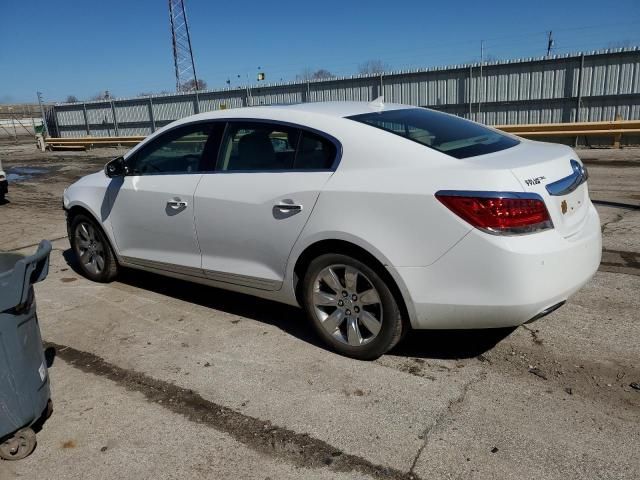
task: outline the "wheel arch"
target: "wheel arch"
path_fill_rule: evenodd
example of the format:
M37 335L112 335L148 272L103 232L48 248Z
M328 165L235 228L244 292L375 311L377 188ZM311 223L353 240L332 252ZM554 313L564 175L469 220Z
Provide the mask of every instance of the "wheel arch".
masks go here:
M302 279L312 260L323 254L332 253L348 255L364 262L376 271L389 286L402 313L403 319L407 322L407 326L411 325L415 316L407 289L402 280L394 271L387 268L388 262L378 256L371 253L369 249L348 240L332 238L327 238L310 243L297 257L293 269L293 288L298 303L302 306Z
M116 261L120 262L120 258L116 249L114 240L111 238L110 234L102 223L90 208L82 204L75 204L66 209L67 215L67 231L69 240L71 241L71 225L73 218L79 214L85 215L92 219L96 225L101 230L108 242L110 247L116 258Z

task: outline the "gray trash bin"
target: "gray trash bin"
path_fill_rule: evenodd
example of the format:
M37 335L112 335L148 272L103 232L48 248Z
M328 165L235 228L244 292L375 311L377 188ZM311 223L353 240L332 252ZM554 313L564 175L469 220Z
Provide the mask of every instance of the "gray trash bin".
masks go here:
M47 278L51 243L43 239L34 255L26 257L22 255L10 253L0 253L0 459L17 460L27 456L35 449L36 438L32 425L45 419L51 414L50 389L46 363L36 311L35 297L32 285Z

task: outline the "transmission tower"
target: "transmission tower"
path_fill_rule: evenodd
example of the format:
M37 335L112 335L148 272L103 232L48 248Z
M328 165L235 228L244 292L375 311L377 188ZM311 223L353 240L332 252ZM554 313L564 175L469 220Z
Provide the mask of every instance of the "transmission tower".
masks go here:
M171 26L172 40L177 91L196 90L198 84L189 31L186 12L184 4L184 0L168 0Z

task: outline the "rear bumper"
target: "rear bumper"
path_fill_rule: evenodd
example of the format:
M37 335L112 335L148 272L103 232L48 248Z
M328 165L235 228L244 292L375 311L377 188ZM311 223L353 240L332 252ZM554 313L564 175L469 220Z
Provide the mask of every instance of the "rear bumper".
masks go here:
M548 309L564 301L584 285L595 273L600 263L602 243L599 216L591 204L590 211L580 231L569 238L564 238L554 230L532 235L509 237L493 236L474 229L434 264L426 267L394 267L394 274L402 279L413 311L412 326L419 329L495 328L521 325Z

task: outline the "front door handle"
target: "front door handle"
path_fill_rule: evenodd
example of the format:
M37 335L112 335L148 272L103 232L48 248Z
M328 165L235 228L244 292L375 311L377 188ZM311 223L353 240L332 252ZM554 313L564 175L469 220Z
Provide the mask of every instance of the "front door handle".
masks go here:
M179 199L171 199L167 201L167 204L170 208L175 209L182 209L187 207L188 203Z

